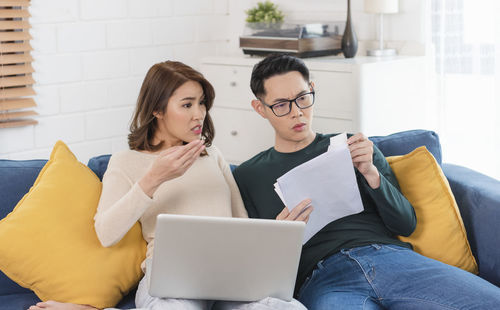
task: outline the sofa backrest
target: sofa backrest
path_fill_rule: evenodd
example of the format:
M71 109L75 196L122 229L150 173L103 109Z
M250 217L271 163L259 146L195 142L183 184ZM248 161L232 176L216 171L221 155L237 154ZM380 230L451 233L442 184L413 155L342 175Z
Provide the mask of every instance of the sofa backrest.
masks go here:
M33 184L42 168L46 164L47 160L0 160L0 219L4 218L9 213L10 213L19 200L26 194Z
M368 138L383 152L384 156L404 155L421 146L425 146L432 153L439 165L442 165L442 151L438 135L434 131L424 130L410 130L406 131L400 132L385 136L373 136Z
M22 160L18 161L14 160L0 160L0 219L2 219L10 213L19 201L30 189L47 160ZM30 293L31 291L18 285L7 277L4 273L0 271L0 295L21 294Z
M435 132L427 130L409 130L385 136L373 136L368 138L383 152L384 156L404 155L421 146L426 146L429 151L433 154L440 166L442 162L442 156L441 147L438 135ZM110 155L100 155L89 160L88 165L96 174L101 180L109 161ZM232 171L237 166L231 165Z

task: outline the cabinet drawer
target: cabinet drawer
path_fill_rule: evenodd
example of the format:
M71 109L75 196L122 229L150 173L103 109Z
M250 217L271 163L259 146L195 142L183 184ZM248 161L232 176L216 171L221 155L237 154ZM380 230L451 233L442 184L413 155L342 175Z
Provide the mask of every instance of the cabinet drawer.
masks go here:
M337 72L315 71L310 71L310 78L315 84L316 95L315 108L315 115L323 117L328 117L344 119L352 119L354 115L355 111L354 103L358 101L354 90L353 77L352 73L348 72Z
M208 80L214 86L216 94L215 102L214 106L251 109L251 101L255 98L250 88L250 82L252 67L238 66L215 65L209 64L201 64L201 71Z
M251 111L214 107L210 112L214 123L216 132L215 136L214 143L221 151L227 162L238 164L250 158L260 152L274 145L274 131L270 124L253 110Z
M349 133L355 133L358 131L354 128L352 120L348 120L332 118L314 117L312 126L314 131L325 134L346 132Z

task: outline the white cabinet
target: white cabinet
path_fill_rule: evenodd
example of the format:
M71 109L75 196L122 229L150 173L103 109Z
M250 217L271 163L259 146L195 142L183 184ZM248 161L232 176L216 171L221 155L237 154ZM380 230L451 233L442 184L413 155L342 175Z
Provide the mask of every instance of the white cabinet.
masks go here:
M333 57L303 58L310 71L310 79L315 83L316 99L314 110L313 129L321 133L348 132L362 132L368 135L383 135L403 130L422 128L426 126L426 64L425 57L397 57L389 58L359 57L351 59ZM243 57L215 57L203 59L200 70L214 86L216 94L215 103L211 113L213 117L216 131L214 143L220 149L230 163L240 163L274 144L274 131L268 122L257 114L251 107L251 101L254 97L250 88L250 80L252 67L263 58Z

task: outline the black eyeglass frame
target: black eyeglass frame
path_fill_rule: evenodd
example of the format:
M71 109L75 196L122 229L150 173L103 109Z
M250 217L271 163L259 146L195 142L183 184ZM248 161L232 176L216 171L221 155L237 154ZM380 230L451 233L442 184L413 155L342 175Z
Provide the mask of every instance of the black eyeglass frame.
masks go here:
M271 105L266 104L262 99L259 99L263 104L271 109L273 113L274 114L278 117L282 117L287 115L291 112L292 108L292 103L296 103L294 104L300 109L306 109L312 106L315 102L315 92L313 88L311 86L312 91L298 95L297 97L291 100L286 99ZM279 104L282 104L286 102L290 103L289 104L289 111L283 115L279 115L274 111L273 107ZM297 99L306 95L312 95L312 102L309 106L305 107L300 107L297 102Z

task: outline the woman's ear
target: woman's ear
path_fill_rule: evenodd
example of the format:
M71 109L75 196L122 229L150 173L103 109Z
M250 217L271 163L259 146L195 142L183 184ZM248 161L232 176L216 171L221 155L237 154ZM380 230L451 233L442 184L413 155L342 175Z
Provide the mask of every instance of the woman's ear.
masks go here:
M153 116L158 119L163 119L163 113L159 112L153 112Z
M267 119L267 117L264 111L265 108L261 101L257 99L253 99L255 100L252 100L251 104L254 110L260 115L264 118Z

